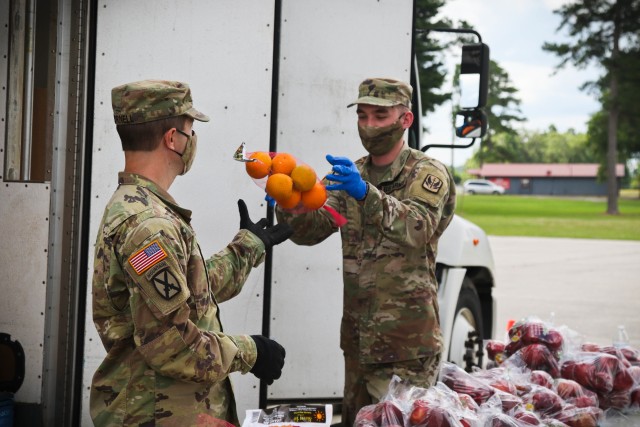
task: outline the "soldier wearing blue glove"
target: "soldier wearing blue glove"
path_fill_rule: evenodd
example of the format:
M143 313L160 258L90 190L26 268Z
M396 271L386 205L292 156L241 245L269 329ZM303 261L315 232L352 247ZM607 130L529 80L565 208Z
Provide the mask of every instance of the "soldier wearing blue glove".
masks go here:
M335 232L341 231L343 255L344 304L340 340L345 359L345 381L342 420L344 426L353 426L358 409L380 400L387 392L389 382L394 374L423 388L435 384L441 359L442 338L439 324L435 267L438 239L452 219L455 207L455 186L451 175L443 164L408 146L404 140L405 130L411 126L414 117L411 109L412 87L404 82L389 79L373 78L361 82L358 100L348 106L356 105L358 129L362 145L369 154L355 161L342 157L326 155L333 170L322 180L329 192L327 204L347 219L347 224L339 228L332 216L324 209L296 215L276 207L277 221L289 223L295 231L290 240L301 245L315 245Z

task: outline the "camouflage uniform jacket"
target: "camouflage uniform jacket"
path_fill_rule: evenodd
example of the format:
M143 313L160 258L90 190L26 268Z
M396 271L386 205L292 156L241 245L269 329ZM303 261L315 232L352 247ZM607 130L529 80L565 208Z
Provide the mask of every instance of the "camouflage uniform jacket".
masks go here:
M341 330L341 345L346 357L359 358L361 363L386 363L427 357L442 350L442 338L439 323L435 266L438 239L452 219L455 207L455 185L445 166L421 152L405 146L397 158L385 171L379 183L372 183L369 172L372 165L368 156L355 162L364 180L369 182L369 189L364 201L357 201L342 191L330 191L327 204L347 218L347 224L340 228L343 257L344 303ZM293 241L298 244L313 245L325 239L338 229L328 212L322 209L297 216L277 209L278 221L288 221L294 229Z
M191 212L178 206L171 196L152 182L139 175L120 173L118 187L107 206L98 232L95 250L93 285L93 319L107 354L93 378L90 401L91 415L96 426L148 426L191 425L200 413L238 424L233 393L228 375L233 371L248 372L255 362L257 355L256 345L248 335L232 336L223 334L217 304L239 294L252 267L264 259L264 245L256 236L242 229L225 249L205 261L190 222Z

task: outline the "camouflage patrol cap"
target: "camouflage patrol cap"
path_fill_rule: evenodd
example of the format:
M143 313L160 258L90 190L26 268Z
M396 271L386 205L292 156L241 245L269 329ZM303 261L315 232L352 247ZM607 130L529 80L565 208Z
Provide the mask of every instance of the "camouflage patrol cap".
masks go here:
M209 117L193 108L190 88L188 84L176 81L156 80L145 80L141 81L123 84L112 89L112 106L116 125L144 123L169 117L185 115L203 122L209 121Z
M361 83L359 87L359 96L357 100L346 107L350 107L357 104L365 104L389 107L397 105L403 105L411 109L412 88L409 84L397 80L385 78L368 78Z

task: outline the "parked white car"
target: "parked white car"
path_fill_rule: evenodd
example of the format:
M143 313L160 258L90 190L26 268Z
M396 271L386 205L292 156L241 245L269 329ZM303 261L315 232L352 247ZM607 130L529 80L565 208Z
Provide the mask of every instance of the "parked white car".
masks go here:
M482 179L474 179L465 181L463 185L464 192L468 194L492 194L499 195L504 194L505 188L488 180Z

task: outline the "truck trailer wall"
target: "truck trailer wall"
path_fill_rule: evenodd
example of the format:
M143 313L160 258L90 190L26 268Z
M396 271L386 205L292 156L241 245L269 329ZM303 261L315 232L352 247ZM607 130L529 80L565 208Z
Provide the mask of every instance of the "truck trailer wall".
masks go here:
M45 342L45 327L48 235L49 229L48 217L50 190L48 184L15 182L11 183L3 182L0 186L0 227L2 231L2 255L0 259L0 270L2 274L2 295L0 299L0 332L10 334L12 340L18 340L23 348L25 356L25 376L22 386L15 395L15 401L27 403L41 403L41 395L43 364L43 354ZM4 162L0 162L0 176L3 175L2 166Z
M25 355L25 378L22 386L14 398L19 401L31 403L39 403L42 378L44 335L48 228L49 185L45 184L17 182L8 182L5 172L6 110L3 110L0 126L0 229L2 231L2 246L0 260L0 272L2 272L2 295L0 299L0 332L10 334L12 340L18 340L22 345ZM9 1L0 2L0 81L7 83L9 34ZM7 91L3 89L0 93L0 105L5 106L7 102Z
M206 257L226 246L238 229L237 199L244 198L254 219L265 216L264 192L244 173L244 166L231 158L239 144L245 141L248 151L267 150L288 151L323 174L330 169L323 156L328 153L356 158L365 154L357 135L355 110L345 107L357 97L357 85L368 76L386 76L409 80L413 0L386 0L316 1L312 0L178 1L131 2L120 0L99 3L97 33L91 209L90 260L102 210L117 185L116 173L123 168L123 157L113 121L110 99L110 88L122 83L149 78L182 80L191 84L195 106L211 117L211 122L194 124L199 137L198 156L190 173L177 179L170 191L180 205L194 211L193 224ZM342 396L342 356L338 342L342 300L341 248L337 234L316 247L300 248L289 242L274 248L270 315L270 334L287 348L287 359L282 378L267 389L267 399L317 398L322 399ZM240 296L220 306L225 333L262 333L264 264L252 272ZM91 320L91 298L88 293L85 347L83 425L91 425L87 403L91 378L105 354ZM258 406L259 382L251 375L232 374L239 413ZM93 267L90 261L88 288Z
M327 153L356 159L367 154L359 140L356 123L356 107L346 107L357 98L358 84L367 77L391 77L409 81L412 37L413 2L409 0L381 1L337 1L327 2L291 0L283 2L278 111L278 150L292 153L311 165L321 176L330 171L330 166L324 158ZM274 382L268 391L268 399L323 398L341 397L344 376L342 352L339 348L339 331L342 312L342 262L340 237L337 233L314 247L300 247L289 241L277 247L274 252L271 310L271 333L287 350L287 362L283 370L283 380Z
M170 191L180 205L194 211L193 224L206 257L221 249L230 241L238 230L239 220L236 201L240 198L246 199L252 219L264 216L265 211L260 193L244 172L243 165L231 159L235 150L242 141L255 149L267 150L269 143L272 67L272 51L274 2L265 0L225 1L194 0L186 2L170 0L132 2L124 0L110 1L99 4L97 30L93 154L91 186L91 204L88 290L91 286L94 241L104 207L117 185L117 172L123 169L124 158L113 120L110 88L126 82L151 78L185 81L191 85L195 107L212 117L209 123L197 122L193 129L198 133L198 154L192 170L183 177L178 177ZM237 332L259 334L261 330L263 267L259 267L250 276L234 308L222 305L223 318L223 325ZM87 293L86 344L83 380L83 425L92 425L88 413L89 390L92 376L105 354L91 318L91 294ZM252 375L233 374L236 390L257 390L258 382ZM257 391L253 401L239 400L238 404L244 407L257 406Z

